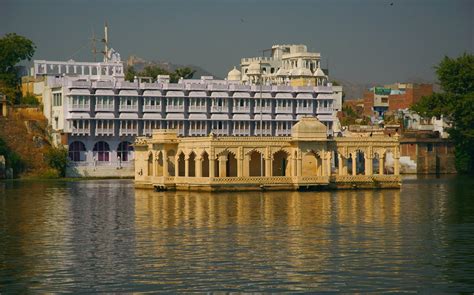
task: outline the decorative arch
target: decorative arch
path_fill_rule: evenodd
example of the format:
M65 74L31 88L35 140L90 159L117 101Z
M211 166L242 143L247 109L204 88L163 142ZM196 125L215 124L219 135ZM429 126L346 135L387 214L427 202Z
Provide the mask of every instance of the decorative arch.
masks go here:
M177 176L184 177L185 175L185 154L183 150L179 150L177 156L178 167L178 171Z
M117 156L119 160L119 161L126 162L133 160L134 153L134 149L131 143L127 141L122 141L124 142L120 142L117 148Z
M110 148L108 143L104 141L100 141L96 143L93 148L93 156L96 161L103 162L109 162L110 160Z
M265 174L265 162L264 153L259 151L258 149L252 149L247 155L249 158L249 176L264 176Z
M188 176L191 177L195 177L196 175L196 167L195 163L196 159L196 153L193 151L191 151L188 157Z
M202 154L200 155L202 159L202 177L209 177L210 172L209 167L210 162L209 160L209 156L208 152L204 150Z
M289 167L288 163L289 163L288 159L290 155L289 152L282 149L281 149L272 154L272 162L273 160L272 165L273 169L272 170L272 175L275 176L285 176L290 175Z
M80 141L75 141L69 144L68 155L70 160L74 162L78 162L85 161L86 159L86 148L84 143Z
M153 156L152 152L150 152L148 153L147 162L147 176L153 176Z
M175 161L176 152L174 150L170 150L168 151L167 152L167 159L164 159L167 161L168 167L168 175L171 176L176 176L176 172Z
M302 176L317 176L322 175L322 158L318 152L313 150L311 150L303 153L302 160Z

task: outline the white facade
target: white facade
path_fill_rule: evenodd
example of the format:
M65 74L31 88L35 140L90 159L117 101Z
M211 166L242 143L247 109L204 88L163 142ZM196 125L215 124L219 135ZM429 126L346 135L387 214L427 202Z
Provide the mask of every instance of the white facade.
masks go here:
M133 149L132 144L136 136L151 135L153 129L178 129L181 136L247 136L255 135L270 136L289 136L293 125L303 116L315 116L327 126L329 134L332 134L333 123L335 119L333 87L329 82L325 85L298 87L283 85L245 85L238 81L216 80L211 77L202 77L198 79L181 80L177 83L169 83L169 76L159 76L155 83L145 83L140 81L128 82L123 79L123 66L119 59L105 63L77 63L70 61L65 64L61 62L35 61L35 74L46 76L43 94L44 112L55 132L56 141L68 145L72 163L69 175L107 176L133 174Z

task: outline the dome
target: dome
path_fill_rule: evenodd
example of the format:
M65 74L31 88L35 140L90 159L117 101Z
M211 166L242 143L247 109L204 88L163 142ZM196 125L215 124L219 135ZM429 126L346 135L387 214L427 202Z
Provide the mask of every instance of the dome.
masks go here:
M317 68L314 74L315 77L324 77L326 76L322 70L320 69L322 68Z
M227 78L230 81L240 81L241 79L241 72L239 70L238 71L234 65L234 68L228 73Z
M293 126L291 130L291 134L293 139L300 140L310 140L323 139L327 139L327 127L316 118L314 117L302 117L300 121Z
M249 65L247 75L259 75L260 73L260 67L259 63L255 62L253 62Z

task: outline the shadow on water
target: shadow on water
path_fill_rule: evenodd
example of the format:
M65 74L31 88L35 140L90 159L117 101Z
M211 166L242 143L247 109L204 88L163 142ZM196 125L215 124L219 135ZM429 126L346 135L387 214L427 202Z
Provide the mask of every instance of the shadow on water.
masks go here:
M111 180L68 182L14 182L5 184L0 199L0 292L24 292L97 291L104 292L153 291L178 292L207 291L306 291L381 292L385 291L464 292L474 289L474 217L473 186L469 179L458 177L407 177L401 190L377 190L314 192L253 192L237 193L157 192L134 189L131 180Z

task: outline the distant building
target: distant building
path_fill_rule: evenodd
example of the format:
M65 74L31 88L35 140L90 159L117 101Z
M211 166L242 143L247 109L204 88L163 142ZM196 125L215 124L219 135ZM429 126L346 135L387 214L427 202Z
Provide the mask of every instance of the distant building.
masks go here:
M65 62L34 60L34 78L31 83L36 83L42 79L42 86L31 86L41 91L44 113L51 125L55 142L68 146L71 165L68 176L129 176L133 175L133 163L134 153L132 144L136 136L151 135L153 129L177 129L180 136L207 136L211 133L217 136L288 136L293 125L301 118L307 116L317 117L327 128L328 135L332 135L335 120L335 91L325 77L318 85L305 86L244 84L239 80L217 80L210 77L202 77L198 79L181 80L177 83L169 83L169 76L158 76L156 82L148 83L137 79L132 82L124 81L124 68L119 54L111 49L105 62L76 62L72 60Z
M321 68L321 57L320 53L314 52L309 52L306 45L273 45L271 49L271 57L261 57L241 58L240 71L235 68L229 72L227 79L231 81L240 81L244 84L248 85L257 84L262 80L264 85L285 85L298 87L301 86L331 86L334 103L333 107L336 112L342 110L342 86L337 86L329 84L328 71Z
M433 84L397 83L394 84L386 85L382 87L373 87L364 93L364 114L368 116L382 117L388 111L396 111L410 108L415 103L419 101L421 97L431 95L433 92Z

